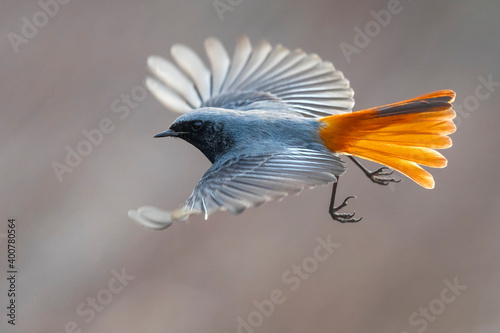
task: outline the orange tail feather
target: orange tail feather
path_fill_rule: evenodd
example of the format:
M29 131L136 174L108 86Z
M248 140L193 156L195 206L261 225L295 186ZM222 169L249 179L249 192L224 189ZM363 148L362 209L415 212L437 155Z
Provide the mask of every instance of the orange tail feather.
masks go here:
M417 164L438 168L447 166L447 161L445 157L434 149L448 148L452 146L452 141L447 135L455 132L456 128L452 120L456 115L451 106L456 94L450 90L442 90L401 102L351 113L328 116L319 120L324 124L319 133L327 148L336 153L352 155L383 164L397 170L406 175L424 188L434 188L434 179L431 175Z

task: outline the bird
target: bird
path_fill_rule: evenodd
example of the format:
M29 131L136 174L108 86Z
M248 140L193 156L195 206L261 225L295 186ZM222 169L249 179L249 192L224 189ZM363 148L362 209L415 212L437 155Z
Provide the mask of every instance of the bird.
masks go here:
M299 49L291 50L279 44L272 46L266 39L253 46L247 36L241 36L237 39L232 58L218 39L211 37L205 40L204 45L209 66L188 46L176 44L171 47L171 55L175 63L160 56L153 55L148 58L147 65L151 75L147 77L145 83L150 92L170 111L181 114L166 130L154 136L180 138L197 148L212 164L201 178L185 204L171 212L148 205L128 212L130 218L145 227L154 230L165 229L177 221L186 221L192 214L203 214L205 219L220 209L238 215L246 209L318 186L333 183L328 212L333 220L343 223L359 222L361 218L352 213L340 212L354 196L349 196L335 207L335 196L339 180L346 170L344 157L352 160L372 182L382 185L399 182L392 174L395 169L427 190L435 187L433 176L420 166L444 168L448 160L436 150L453 146L449 135L457 131L453 119L456 115L452 107L456 92L449 90L440 90L400 102L353 112L354 92L345 76L331 62L323 61L316 53L309 54ZM383 167L371 172L359 162L357 158L379 163Z

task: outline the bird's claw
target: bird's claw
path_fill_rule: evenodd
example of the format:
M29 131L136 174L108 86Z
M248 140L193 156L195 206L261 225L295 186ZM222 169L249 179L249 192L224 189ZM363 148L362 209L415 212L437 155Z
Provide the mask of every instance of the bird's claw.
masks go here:
M358 218L354 218L354 216L356 212L350 213L337 213L337 211L348 205L347 201L352 198L357 198L354 196L348 196L342 203L336 207L334 207L330 210L330 214L333 219L339 222L344 223L352 223L359 222L362 218L363 217Z
M393 174L394 170L390 168L386 167L382 167L372 172L370 172L366 175L372 180L372 182L382 185L387 185L392 182L397 183L398 183L402 180L400 179L383 177Z

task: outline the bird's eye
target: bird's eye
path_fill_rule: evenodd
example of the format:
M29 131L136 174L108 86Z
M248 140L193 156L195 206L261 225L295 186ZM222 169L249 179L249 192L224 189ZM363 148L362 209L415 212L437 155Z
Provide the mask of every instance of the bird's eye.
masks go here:
M200 131L203 127L204 123L201 121L196 121L191 124L192 131L196 132Z

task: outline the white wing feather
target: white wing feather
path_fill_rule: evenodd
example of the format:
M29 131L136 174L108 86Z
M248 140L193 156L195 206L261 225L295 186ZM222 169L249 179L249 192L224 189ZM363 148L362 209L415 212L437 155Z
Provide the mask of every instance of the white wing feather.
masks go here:
M188 79L176 66L169 61L158 56L152 56L148 58L147 64L153 74L171 89L174 90L190 104L194 108L200 107L202 102L194 86L193 82Z
M171 47L171 54L179 65L190 77L193 81L203 101L205 101L210 98L210 84L211 73L196 53L188 47L180 44L177 44Z
M185 113L193 109L187 104L185 100L180 97L171 90L165 86L155 79L148 77L146 80L146 86L159 101L164 105L170 109L175 112L181 113Z
M204 45L210 65L210 70L195 52L186 46L178 44L172 47L171 53L180 69L170 62L158 56L153 56L148 59L148 67L157 80L147 79L154 95L168 108L178 112L187 112L186 108L193 109L208 106L246 110L255 109L284 110L293 111L308 117L321 117L329 115L350 112L354 104L353 91L350 87L349 82L331 63L322 61L317 54L307 54L300 49L291 51L280 45L273 47L266 41L261 42L253 49L248 37L242 36L237 41L232 61L221 42L214 38L207 39ZM268 98L262 98L267 93Z
M205 49L208 57L211 63L212 69L212 96L219 94L223 83L227 75L230 65L230 59L222 43L218 40L214 38L208 38L205 42Z
M230 70L227 77L222 90L223 93L229 91L232 87L233 82L235 81L242 71L246 64L252 52L252 47L249 38L246 36L241 36L237 41L232 61Z

